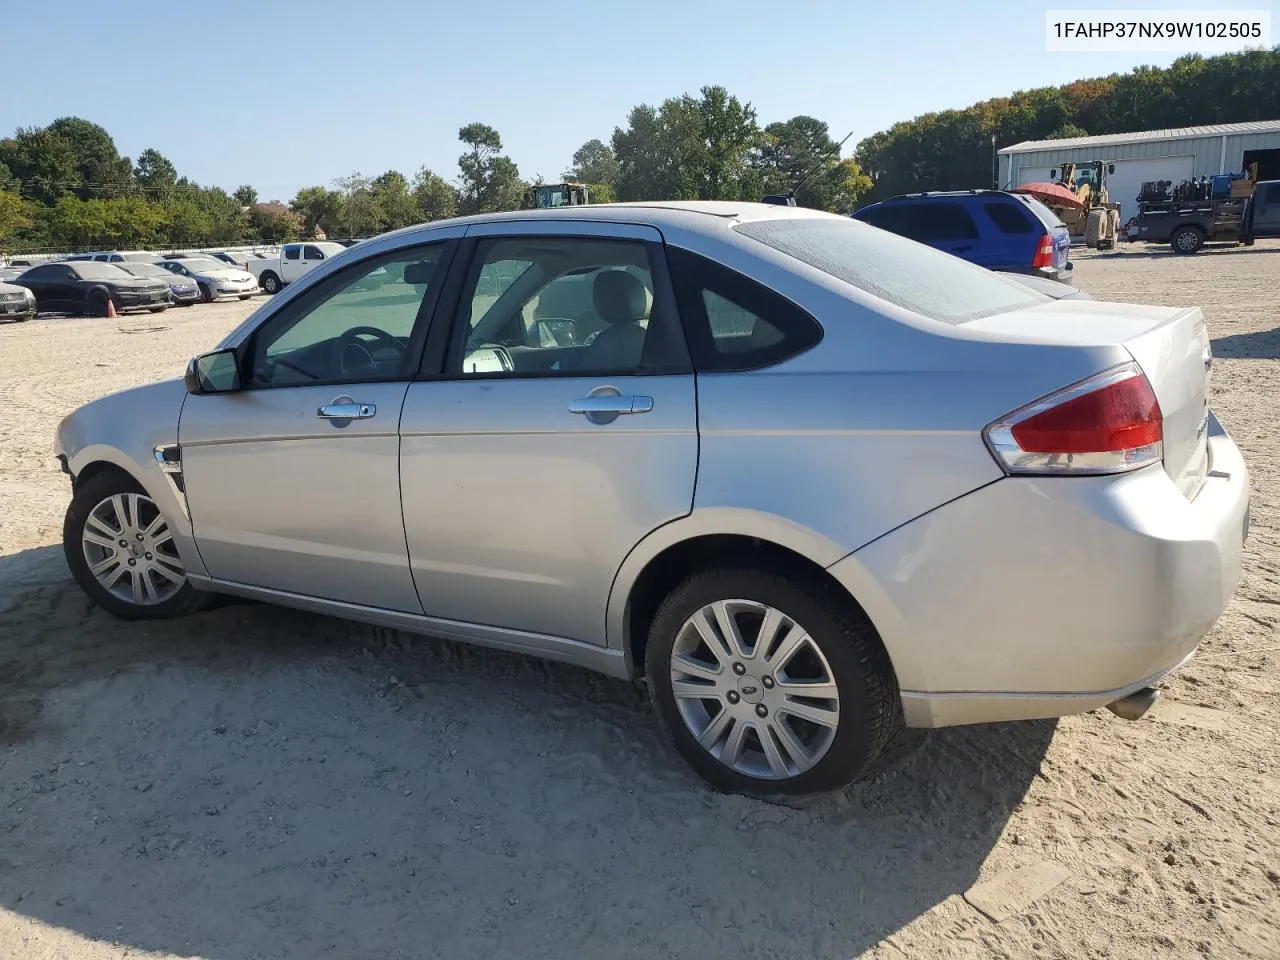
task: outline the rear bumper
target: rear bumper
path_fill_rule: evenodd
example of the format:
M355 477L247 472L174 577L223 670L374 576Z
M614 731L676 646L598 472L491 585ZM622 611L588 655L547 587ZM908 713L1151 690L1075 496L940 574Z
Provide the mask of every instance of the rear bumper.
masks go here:
M1213 471L1194 500L1187 501L1160 466L1113 478L1003 478L897 529L829 568L863 604L882 636L898 674L907 724L922 727L1059 716L1092 710L1162 678L1189 658L1225 607L1238 584L1248 520L1249 481L1240 451L1213 417L1208 432Z

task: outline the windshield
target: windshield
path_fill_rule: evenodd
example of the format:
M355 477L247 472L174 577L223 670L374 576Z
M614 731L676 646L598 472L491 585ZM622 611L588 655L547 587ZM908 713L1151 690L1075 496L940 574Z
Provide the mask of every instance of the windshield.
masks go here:
M180 261L182 265L192 272L197 273L207 272L216 270L220 271L224 270L233 269L229 264L219 260L204 258L196 259L184 259Z
M118 266L111 263L91 261L78 261L68 265L81 279L93 279L110 280L129 279L129 275Z
M167 279L171 279L173 275L167 271L153 264L133 262L119 264L120 268L132 275L140 277L158 277Z
M778 218L737 224L735 230L881 299L937 321L954 324L1037 305L1051 299L960 259L916 242L851 219L839 218Z

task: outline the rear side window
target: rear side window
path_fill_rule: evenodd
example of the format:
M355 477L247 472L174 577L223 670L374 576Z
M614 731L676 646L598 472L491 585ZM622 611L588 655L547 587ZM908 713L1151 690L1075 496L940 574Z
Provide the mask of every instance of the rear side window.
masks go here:
M916 206L914 212L912 238L924 243L962 239L977 239L979 235L977 227L972 218L961 203L955 202L939 202L929 201Z
M288 246L284 248L284 253L285 259L292 260L299 260L300 248L296 246Z
M822 338L822 328L812 316L789 300L735 271L686 250L668 246L668 261L695 368L700 372L740 371L764 367L790 358L816 345Z
M1280 203L1280 183L1273 184L1270 184L1267 189L1266 200L1267 204L1274 203Z
M936 321L954 324L1050 302L1050 298L951 255L896 236L866 229L866 225L841 217L759 219L736 225L735 230L881 299Z
M1019 209L1015 204L1001 201L985 201L983 207L985 212L1003 234L1024 235L1032 233L1033 227L1029 216Z

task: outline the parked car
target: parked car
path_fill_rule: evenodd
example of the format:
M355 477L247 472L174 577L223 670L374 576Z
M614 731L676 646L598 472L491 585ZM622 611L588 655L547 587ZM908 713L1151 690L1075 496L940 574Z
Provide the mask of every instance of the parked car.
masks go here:
M645 676L660 721L691 766L720 789L767 793L829 790L868 770L900 724L921 727L1056 716L1104 706L1135 716L1155 696L1151 686L1188 659L1237 586L1248 521L1249 479L1239 450L1207 408L1209 342L1201 310L1055 300L991 272L848 218L762 203L668 203L661 207L589 206L441 221L382 236L315 270L190 364L186 375L88 403L59 424L55 451L73 480L63 547L74 576L93 602L126 619L165 618L197 610L211 593L228 593L577 663L620 678ZM590 305L576 318L541 302L554 283L576 277L563 302L589 282Z
M0 281L0 322L19 322L29 320L37 315L37 303L34 293L28 288Z
M989 269L1033 274L1061 281L1069 280L1073 267L1069 258L1070 232L1050 209L1034 197L1005 191L975 190L922 193L900 196L864 207L852 214L856 219L942 250Z
M107 315L109 302L118 311L145 309L157 313L164 311L171 302L168 285L152 279L131 276L115 264L91 261L49 263L28 269L13 282L32 291L41 312L58 311L100 316Z
M308 243L291 243L283 245L278 258L267 258L248 262L247 268L257 279L263 291L269 294L275 294L310 270L347 249L341 243L317 241Z
M216 259L241 270L248 271L247 264L252 255L242 253L234 254L228 251L224 251L207 254L211 258Z
M119 268L133 276L143 278L151 278L167 284L173 304L184 306L189 306L203 299L196 280L181 274L177 274L162 268L158 263L144 263L128 261L117 264Z
M231 267L219 260L203 257L186 257L159 261L157 266L195 282L204 301L209 302L225 296L235 296L242 300L247 300L258 291L258 284L251 273Z
M142 262L146 263L153 262L157 256L153 253L144 251L101 251L73 254L63 259L69 262L90 260L94 261L118 263L123 262Z

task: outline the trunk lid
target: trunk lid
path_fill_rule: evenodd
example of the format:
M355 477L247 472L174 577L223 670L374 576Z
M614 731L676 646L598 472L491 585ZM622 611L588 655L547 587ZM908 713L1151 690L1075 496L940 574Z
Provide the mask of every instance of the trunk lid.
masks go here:
M1212 353L1202 309L1158 307L1076 300L1060 300L1027 309L963 323L962 329L1014 341L1072 346L1123 346L1143 370L1159 402L1163 420L1163 458L1165 470L1186 497L1193 499L1208 473L1207 431L1208 415L1208 388Z

